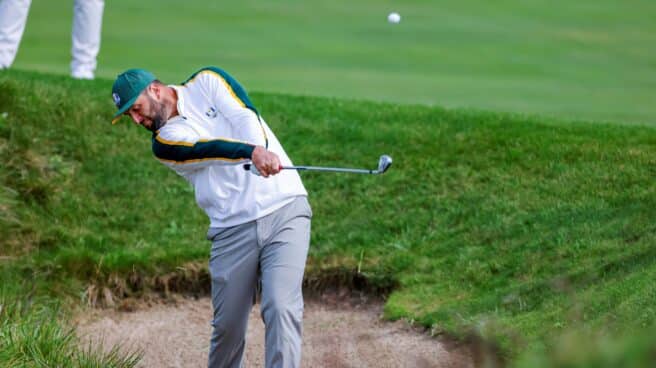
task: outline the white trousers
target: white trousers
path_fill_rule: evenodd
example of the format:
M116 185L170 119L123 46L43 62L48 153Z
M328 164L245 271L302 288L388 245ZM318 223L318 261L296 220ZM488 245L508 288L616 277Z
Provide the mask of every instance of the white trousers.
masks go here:
M100 41L104 0L74 0L74 15L72 29L72 49L71 74L74 78L87 79L93 79L97 63L96 59L100 48ZM0 0L0 69L10 67L14 61L25 27L31 0Z

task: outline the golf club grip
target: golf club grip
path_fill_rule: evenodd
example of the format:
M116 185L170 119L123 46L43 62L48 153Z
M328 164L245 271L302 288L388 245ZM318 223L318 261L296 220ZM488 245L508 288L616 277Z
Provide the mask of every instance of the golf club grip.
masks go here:
M243 166L244 170L249 171L251 170L251 165L254 165L252 164L244 164ZM298 169L294 167L289 167L281 166L281 170L284 169Z
M247 164L244 164L243 167L245 171L249 171L254 174L258 176L261 176L261 174L255 165L251 163ZM289 169L289 167L282 167L281 165L280 170L285 169Z

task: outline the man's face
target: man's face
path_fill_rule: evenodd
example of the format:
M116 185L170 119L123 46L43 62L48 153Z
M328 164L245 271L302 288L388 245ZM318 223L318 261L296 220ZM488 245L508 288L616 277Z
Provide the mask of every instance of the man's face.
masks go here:
M150 88L148 88L142 92L135 102L125 113L125 114L130 116L135 123L153 132L158 130L166 123L166 107L164 103L156 99L156 96Z

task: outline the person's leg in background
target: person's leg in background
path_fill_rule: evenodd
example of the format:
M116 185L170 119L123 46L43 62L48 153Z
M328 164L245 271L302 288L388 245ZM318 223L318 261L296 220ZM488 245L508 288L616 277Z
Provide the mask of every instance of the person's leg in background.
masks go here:
M97 56L100 49L102 21L104 6L104 0L75 0L72 30L72 48L71 77L78 79L94 79L97 62Z
M0 69L10 68L15 58L25 27L29 10L31 4L31 0L0 0Z

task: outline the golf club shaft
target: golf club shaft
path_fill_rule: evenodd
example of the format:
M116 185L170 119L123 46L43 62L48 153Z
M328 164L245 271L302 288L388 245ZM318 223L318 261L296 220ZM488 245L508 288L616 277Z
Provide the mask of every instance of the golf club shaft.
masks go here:
M372 174L376 173L376 170L363 169L345 168L324 167L308 166L283 166L282 169L305 170L317 171L340 172L353 173Z
M378 172L375 170L363 169L341 168L326 167L304 166L284 166L280 169L304 170L318 171L337 172L357 173L362 174L374 174ZM244 169L249 171L252 164L245 164Z

